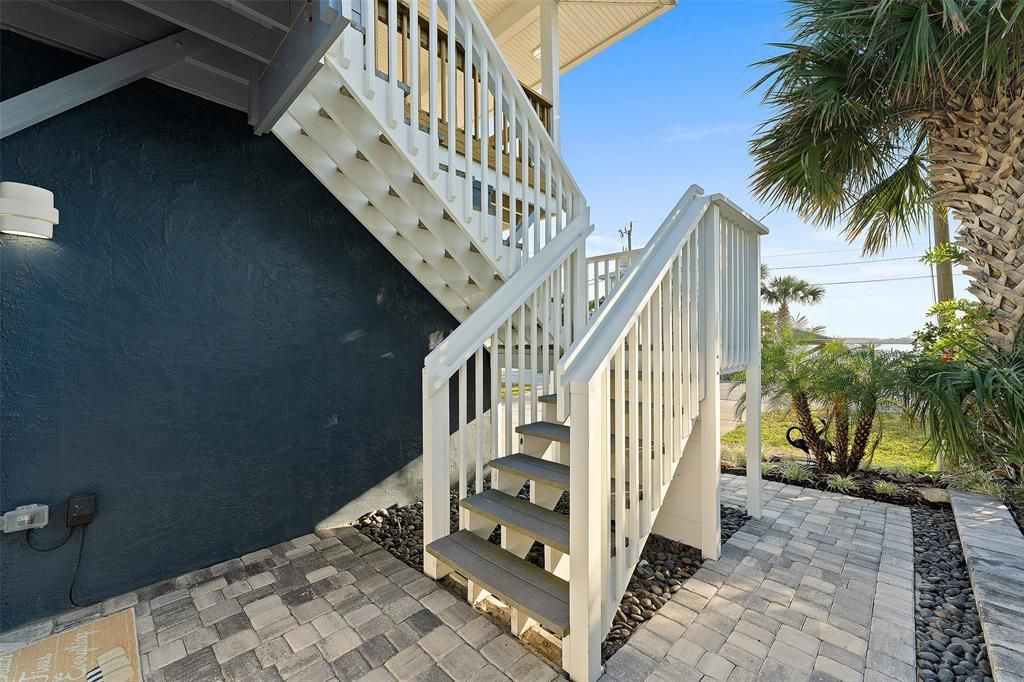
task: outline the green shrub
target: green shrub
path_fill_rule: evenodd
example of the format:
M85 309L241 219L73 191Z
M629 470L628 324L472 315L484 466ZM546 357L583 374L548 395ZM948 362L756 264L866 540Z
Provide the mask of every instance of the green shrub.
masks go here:
M979 469L966 469L960 471L946 474L943 478L947 486L951 489L983 494L1002 499L1007 495L1007 491L992 473Z
M981 470L1006 479L1012 484L1020 481L1024 460L1024 334L1020 334L1013 350L1004 351L980 341L980 350L964 350L962 358L945 360L923 355L907 367L906 405L911 415L926 429L932 449L943 456L948 469L965 471Z
M885 480L878 480L873 485L873 491L877 494L887 496L897 496L902 492L902 488L896 484Z
M762 462L762 477L767 477L779 474L780 467L774 463L768 462Z
M830 490L841 493L846 494L850 493L856 490L858 486L854 478L851 476L836 474L830 474L826 480L826 487Z
M809 467L797 461L788 461L779 468L779 475L786 481L790 483L806 483L812 481L814 477L813 473Z
M746 454L744 446L727 443L723 443L721 447L721 465L728 468L743 468L746 464Z
M961 358L966 353L978 352L983 346L983 335L980 330L981 323L992 317L992 310L977 302L963 299L956 299L935 304L927 311L928 318L939 318L939 322L928 321L923 328L915 333L914 347L920 354L936 358Z

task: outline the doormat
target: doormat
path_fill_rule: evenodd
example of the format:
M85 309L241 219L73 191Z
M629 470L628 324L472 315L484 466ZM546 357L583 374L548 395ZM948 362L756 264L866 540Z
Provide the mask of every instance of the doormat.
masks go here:
M0 656L0 682L57 682L67 680L80 680L84 682L142 682L134 613L133 609L127 609L81 626L60 633Z

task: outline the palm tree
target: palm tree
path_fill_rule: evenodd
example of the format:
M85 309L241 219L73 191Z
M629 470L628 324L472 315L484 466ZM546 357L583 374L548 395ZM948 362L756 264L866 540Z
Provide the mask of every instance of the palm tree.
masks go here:
M1024 314L1024 146L1020 141L1024 133L1024 0L791 0L791 42L777 45L783 52L757 64L766 71L753 89L765 86L764 101L775 112L761 127L750 148L757 164L752 179L754 192L771 203L793 207L805 218L830 226L843 221L843 234L851 241L863 238L864 254L880 253L927 222L934 209L951 209L961 224L957 238L971 282L969 290L995 312L983 329L992 344L1005 350L1011 348Z
M815 305L824 298L825 292L823 288L791 275L773 277L769 279L762 278L761 294L766 302L778 306L776 317L777 324L780 328L793 322L790 308L790 304Z

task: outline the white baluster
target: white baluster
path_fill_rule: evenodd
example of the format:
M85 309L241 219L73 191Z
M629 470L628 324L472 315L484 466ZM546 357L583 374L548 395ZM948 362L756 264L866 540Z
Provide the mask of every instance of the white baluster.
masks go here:
M475 128L474 124L475 120L475 92L473 76L473 37L471 22L465 21L464 26L465 33L464 40L464 71L463 76L464 94L465 162L466 172L464 182L464 218L467 223L472 221L473 213L473 144Z
M431 179L436 179L439 172L439 96L438 41L437 0L429 0L428 68L428 77L429 81L428 90L429 140L428 148L429 174Z
M397 48L398 38L400 33L398 23L397 0L388 0L387 13L387 43L388 61L387 65L388 87L388 99L387 106L388 118L387 122L389 127L393 129L397 127L398 119L397 110L400 92L398 83L399 75L399 70L397 62Z
M414 156L418 154L420 129L419 130L420 112L422 102L420 88L420 20L418 4L418 0L409 0L410 31L409 40L410 86L410 116L409 139L409 152Z
M364 93L367 99L373 99L375 95L376 81L376 23L377 9L376 0L362 0L362 16L365 30L364 39Z
M489 90L490 76L488 64L488 50L481 48L481 63L480 67L481 91L480 114L480 140L481 176L480 180L481 188L481 216L480 236L482 243L487 243L494 226L489 217L489 110Z
M456 23L453 8L453 1L449 0L446 13L447 21L447 82L448 86L447 109L448 176L446 185L448 201L454 201L455 197L456 165L458 127L457 90L457 49L455 39Z

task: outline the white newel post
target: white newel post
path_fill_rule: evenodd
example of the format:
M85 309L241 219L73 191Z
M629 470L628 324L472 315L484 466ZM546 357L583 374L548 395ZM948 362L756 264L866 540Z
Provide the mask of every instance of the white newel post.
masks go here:
M762 513L761 500L761 460L761 426L762 408L761 385L761 333L760 310L760 238L756 234L751 237L752 272L749 278L750 284L747 298L749 313L753 318L750 325L750 361L746 369L745 404L746 417L747 513L754 518L761 518Z
M558 0L540 0L541 65L542 77L541 92L551 103L552 107L551 136L556 148L560 147L560 110L559 79L560 75L558 25Z
M449 433L449 388L446 381L436 390L430 385L427 369L423 371L423 501L424 517L423 540L424 548L432 542L449 534L449 470L448 455ZM440 579L450 571L424 550L424 572L429 578Z
M602 547L607 553L608 541L604 531L607 527L607 504L600 494L587 491L602 491L600 462L588 454L605 452L603 439L606 435L599 426L591 423L591 417L597 418L604 396L599 380L587 382L569 381L573 432L584 437L570 438L570 497L573 501L570 517L570 539L569 612L570 634L563 641L563 667L574 681L591 682L601 675L602 606L605 575L602 575Z
M720 340L721 321L720 292L722 264L721 259L721 236L719 206L711 204L699 227L700 292L701 298L699 332L702 389L699 408L700 430L700 546L704 559L716 559L720 556L721 538L720 507L720 443L721 439L720 370L721 345Z

